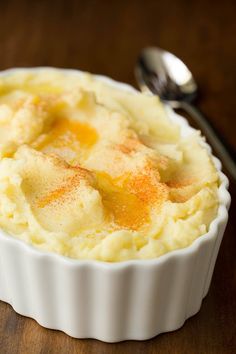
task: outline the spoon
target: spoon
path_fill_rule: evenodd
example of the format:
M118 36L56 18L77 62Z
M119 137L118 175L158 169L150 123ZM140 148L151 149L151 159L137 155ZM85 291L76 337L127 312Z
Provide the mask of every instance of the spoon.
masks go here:
M230 153L226 145L200 111L191 103L197 97L197 86L192 74L183 62L178 58L172 54L159 48L150 47L144 49L139 56L135 70L135 75L141 91L155 94L159 96L161 100L168 104L173 108L180 108L184 110L192 116L197 125L204 134L212 147L223 163L225 167L236 182L236 166L234 158L235 154L234 152Z

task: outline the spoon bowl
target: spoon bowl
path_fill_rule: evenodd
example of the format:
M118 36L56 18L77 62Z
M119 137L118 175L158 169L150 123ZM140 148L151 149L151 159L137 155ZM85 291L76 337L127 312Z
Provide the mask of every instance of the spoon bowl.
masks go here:
M150 91L158 95L163 101L167 101L172 106L176 108L180 106L179 101L186 101L190 102L197 96L197 86L192 74L183 62L173 54L159 48L150 47L143 50L139 56L135 70L137 80L142 91Z

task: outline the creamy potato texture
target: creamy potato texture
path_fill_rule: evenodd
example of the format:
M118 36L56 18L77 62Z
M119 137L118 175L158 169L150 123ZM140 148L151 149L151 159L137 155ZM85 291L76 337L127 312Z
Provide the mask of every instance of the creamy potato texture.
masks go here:
M33 71L22 70L10 73L0 78L0 227L8 233L46 251L54 252L77 259L93 259L112 262L133 259L144 259L157 257L167 252L190 245L194 239L207 232L211 221L215 218L218 207L218 174L207 151L201 146L199 133L195 132L186 138L182 136L178 125L169 119L164 108L157 97L125 91L101 82L88 74L80 74L52 69L42 69Z

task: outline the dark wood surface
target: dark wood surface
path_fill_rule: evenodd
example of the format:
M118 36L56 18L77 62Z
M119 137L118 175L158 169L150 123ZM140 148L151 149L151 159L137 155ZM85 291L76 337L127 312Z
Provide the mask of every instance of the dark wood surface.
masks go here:
M77 68L110 76L118 80L134 84L133 67L137 56L142 47L149 45L157 45L173 52L184 60L194 73L201 88L199 106L232 147L236 148L236 40L235 1L215 1L199 0L173 1L169 0L159 1L139 0L127 1L91 1L52 1L48 0L34 1L8 1L0 0L0 69L18 66L51 66ZM35 321L16 314L9 305L0 301L0 354L16 354L48 353L143 354L165 353L195 354L210 353L215 354L236 353L236 224L235 201L232 202L230 219L219 254L210 291L197 315L187 321L182 329L174 332L160 335L152 340L141 342L130 341L116 344L108 344L93 340L77 340L69 337L63 333L42 328ZM235 196L235 185L231 184L231 194Z

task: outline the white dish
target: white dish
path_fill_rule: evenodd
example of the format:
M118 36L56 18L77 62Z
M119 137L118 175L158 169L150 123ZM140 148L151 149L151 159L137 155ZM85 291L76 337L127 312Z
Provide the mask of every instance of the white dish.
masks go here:
M43 252L7 234L0 230L0 300L10 303L17 313L33 318L44 327L60 330L73 337L80 338L94 338L108 342L115 342L129 339L136 340L144 340L155 336L160 333L175 330L182 326L185 320L198 312L209 288L215 263L220 245L227 222L230 202L230 196L227 190L228 184L228 179L221 171L221 163L215 156L213 159L220 176L219 197L220 204L217 217L212 221L208 233L196 239L189 247L170 252L156 259L148 260L133 260L116 263L109 263L97 261L74 260L56 254ZM192 130L186 120L167 108L170 118L179 124L183 135L188 135ZM132 87L98 75L97 79L104 81L123 90L135 91ZM11 69L0 73L0 76L8 75L16 70L25 70L27 69ZM63 70L70 75L80 75L79 70ZM211 154L211 149L203 140L202 142ZM27 70L41 70L41 68Z

